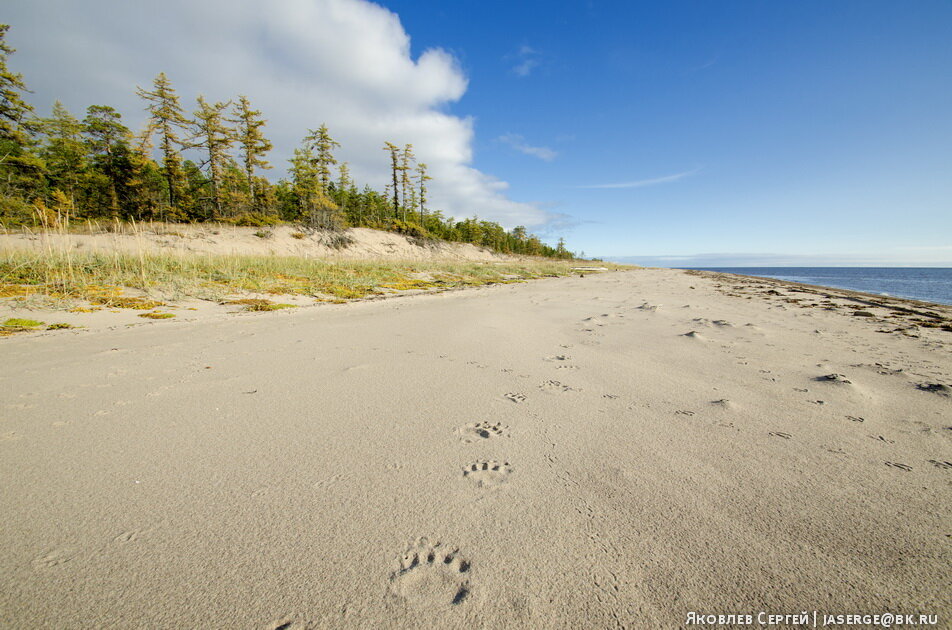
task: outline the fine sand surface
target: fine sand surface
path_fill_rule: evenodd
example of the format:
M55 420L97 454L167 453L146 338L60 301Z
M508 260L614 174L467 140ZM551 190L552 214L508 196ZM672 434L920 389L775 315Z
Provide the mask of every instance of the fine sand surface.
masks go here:
M15 628L663 628L683 626L689 613L933 614L945 628L952 618L952 355L948 330L884 322L917 315L876 307L874 316L853 316L848 293L816 296L812 308L784 283L741 280L667 270L636 270L337 306L167 322L121 330L9 337L0 343L0 626Z

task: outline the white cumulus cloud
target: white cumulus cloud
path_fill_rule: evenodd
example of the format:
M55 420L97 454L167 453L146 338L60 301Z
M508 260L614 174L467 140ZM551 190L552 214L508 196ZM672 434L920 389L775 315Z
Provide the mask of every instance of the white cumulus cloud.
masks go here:
M135 129L145 120L141 102L135 96L135 86L149 87L155 74L166 72L189 111L199 93L211 100L227 100L244 93L269 121L266 131L276 148L269 156L276 176L282 174L292 153L308 130L325 123L342 146L338 158L349 162L354 178L382 190L388 179L389 160L381 148L386 140L401 146L412 142L417 159L430 167L430 205L456 217L476 215L510 226L542 226L552 217L535 205L512 201L504 195L507 184L472 167L473 119L447 114L447 106L461 98L468 82L452 55L441 49L428 49L414 59L411 55L410 39L396 14L365 0L284 0L275 3L250 0L168 0L158 3L141 0L12 0L6 7L4 19L12 25L8 40L18 51L9 62L34 92L30 99L43 112L58 98L80 118L89 104L108 104L121 111L127 124Z

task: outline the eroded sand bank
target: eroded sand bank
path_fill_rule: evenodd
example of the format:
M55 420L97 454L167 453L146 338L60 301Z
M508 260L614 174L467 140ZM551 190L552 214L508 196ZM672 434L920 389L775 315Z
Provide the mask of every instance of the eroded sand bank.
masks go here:
M941 625L950 623L952 421L950 331L891 322L889 309L854 317L849 299L816 297L816 308L785 300L805 297L750 280L726 288L723 278L663 270L640 270L341 306L152 325L133 329L4 339L0 348L0 511L0 621L5 627L98 628L456 627L529 628L676 627L689 613L885 612L939 614Z

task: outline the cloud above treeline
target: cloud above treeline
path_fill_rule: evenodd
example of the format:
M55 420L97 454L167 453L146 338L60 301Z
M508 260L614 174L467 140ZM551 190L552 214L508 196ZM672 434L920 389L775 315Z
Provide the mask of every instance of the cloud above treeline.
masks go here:
M429 165L431 206L456 217L478 215L510 227L515 225L542 226L552 217L535 205L511 201L504 194L508 184L472 167L473 119L447 114L446 107L459 100L467 88L467 80L453 56L441 49L429 49L413 59L408 36L396 14L366 0L284 0L275 3L250 0L169 0L159 3L142 0L11 0L2 19L12 24L8 40L18 51L9 62L34 92L29 100L45 112L57 98L80 118L89 104L109 104L121 112L127 125L137 130L145 118L142 102L134 95L136 86L148 87L159 72L167 73L188 111L194 109L196 96L225 101L244 93L269 121L265 131L276 147L269 157L275 168L270 177L282 176L289 158L307 132L326 122L333 137L341 143L338 158L347 161L356 180L382 190L389 177L389 161L381 147L386 140L401 146L411 142L418 160Z

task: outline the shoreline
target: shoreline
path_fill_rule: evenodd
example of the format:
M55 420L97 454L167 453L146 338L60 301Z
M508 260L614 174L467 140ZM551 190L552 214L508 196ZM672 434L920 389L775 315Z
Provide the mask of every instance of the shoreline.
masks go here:
M949 304L916 298L844 288L825 285L819 285L791 280L787 280L765 276L754 275L725 271L718 271L709 269L691 268L676 268L685 271L702 271L708 273L721 274L741 277L756 280L767 280L790 283L807 287L818 290L849 292L879 298L888 298L907 301L952 308L952 304ZM885 267L881 269L909 269L905 267ZM943 267L939 268L926 267L922 269L952 269ZM802 269L794 267L790 269Z
M952 338L941 328L913 325L923 307L896 303L911 313L857 303L852 296L803 294L795 284L644 268L355 303L339 308L302 309L75 336L64 344L54 335L8 339L0 368L4 421L0 438L0 508L11 517L0 535L0 609L10 625L63 627L161 627L361 628L680 626L692 614L876 613L937 614L942 626L952 615L946 584L951 557L947 507L952 496ZM908 333L877 334L887 321ZM853 316L856 307L873 310L874 317Z
M788 291L813 295L826 299L837 298L851 301L865 306L885 308L900 313L930 318L941 324L952 324L952 305L909 298L890 296L867 292L797 282L766 277L693 269L691 270L681 270L690 275L699 275L722 281L733 278L739 279L750 288L758 288L757 285L766 284L776 287L785 287Z

